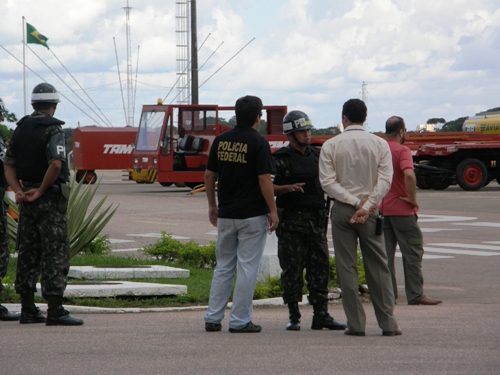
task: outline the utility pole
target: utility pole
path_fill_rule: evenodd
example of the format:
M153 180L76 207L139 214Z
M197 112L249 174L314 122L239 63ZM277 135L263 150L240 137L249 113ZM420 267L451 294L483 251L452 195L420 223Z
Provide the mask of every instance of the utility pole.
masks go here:
M126 13L126 28L127 50L127 126L134 126L134 105L133 90L132 73L131 50L130 22L130 10L132 9L129 5L129 1L127 0L127 6L123 8Z
M196 4L196 0L191 0L191 94L192 92L191 100L191 104L199 104L198 79L198 57L197 48L198 50L197 41L197 23Z

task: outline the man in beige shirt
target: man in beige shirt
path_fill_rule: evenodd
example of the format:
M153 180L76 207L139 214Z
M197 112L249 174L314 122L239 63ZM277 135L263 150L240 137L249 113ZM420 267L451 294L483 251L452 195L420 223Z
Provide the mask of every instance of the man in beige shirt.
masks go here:
M402 334L393 315L394 298L382 231L376 234L378 210L377 206L390 188L393 173L391 153L386 141L365 131L363 124L366 119L367 111L365 103L358 99L351 99L344 103L342 114L342 121L345 132L329 140L322 147L319 163L319 175L321 184L324 190L334 201L331 216L332 233L335 252L337 272L342 293L342 300L348 327L344 334L356 336L365 336L366 316L358 294L358 280L356 256L359 241L365 266L367 282L378 323L385 337Z

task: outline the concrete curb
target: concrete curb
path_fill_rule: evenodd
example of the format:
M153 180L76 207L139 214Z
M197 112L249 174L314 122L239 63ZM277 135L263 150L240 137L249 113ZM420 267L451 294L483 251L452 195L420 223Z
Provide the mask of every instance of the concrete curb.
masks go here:
M112 314L135 313L162 312L194 311L203 311L207 310L208 306L191 306L183 307L151 308L108 308L66 305L63 306L71 313L78 314ZM285 306L281 297L258 300L253 300L253 307L274 307ZM18 312L22 309L20 304L1 304L4 306L11 312ZM36 303L37 307L39 307L42 312L46 312L47 308L47 304L41 303ZM299 305L304 306L309 305L309 304L305 295ZM228 303L228 308L231 308L232 303ZM337 299L334 303L340 303Z

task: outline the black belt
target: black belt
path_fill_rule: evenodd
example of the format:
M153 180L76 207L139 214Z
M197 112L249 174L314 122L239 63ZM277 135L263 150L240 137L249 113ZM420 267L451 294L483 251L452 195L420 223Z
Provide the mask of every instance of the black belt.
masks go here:
M294 211L284 210L283 213L283 219L288 220L313 220L317 218L322 214L324 210L310 211L303 212L301 211Z

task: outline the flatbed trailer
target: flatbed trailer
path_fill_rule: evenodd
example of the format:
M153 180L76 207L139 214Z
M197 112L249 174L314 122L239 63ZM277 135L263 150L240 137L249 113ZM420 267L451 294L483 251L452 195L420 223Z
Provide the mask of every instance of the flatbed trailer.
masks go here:
M422 133L408 134L405 143L411 150L415 167L415 172L417 179L417 186L422 189L428 189L443 190L453 184L457 184L466 191L474 191L480 189L495 179L500 183L500 134L489 135L479 132L442 132L438 133Z

